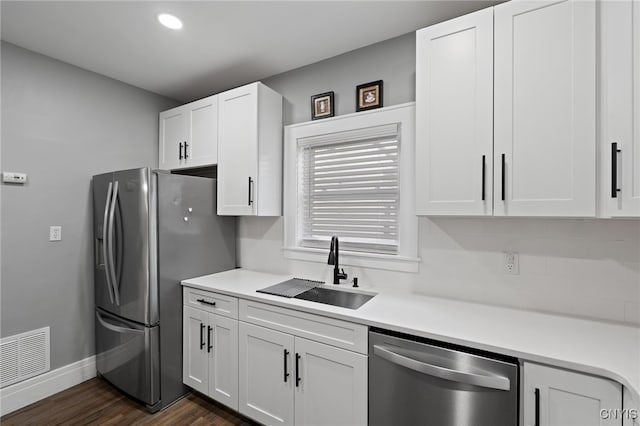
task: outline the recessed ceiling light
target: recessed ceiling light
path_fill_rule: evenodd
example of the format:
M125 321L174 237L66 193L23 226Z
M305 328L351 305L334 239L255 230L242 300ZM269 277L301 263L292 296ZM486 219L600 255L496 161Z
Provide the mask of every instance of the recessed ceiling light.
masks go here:
M158 21L163 25L168 28L176 30L181 29L183 26L182 21L174 15L164 13L158 15Z

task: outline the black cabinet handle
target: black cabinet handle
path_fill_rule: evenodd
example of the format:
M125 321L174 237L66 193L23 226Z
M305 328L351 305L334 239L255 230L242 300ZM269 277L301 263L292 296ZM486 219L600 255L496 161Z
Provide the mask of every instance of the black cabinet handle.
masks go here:
M182 143L179 143L179 158L180 160L183 159L182 152Z
M205 344L204 339L204 334L205 326L202 322L200 325L200 348L201 350L204 348Z
M535 398L535 402L534 421L534 426L540 426L540 390L539 388L535 388L534 392Z
M299 361L301 357L297 352L296 354L295 367L296 373L295 371L296 387L299 387L299 382L300 384L301 379L299 375Z
M611 145L611 198L617 198L618 193L620 190L617 185L617 177L618 173L617 169L618 159L618 153L622 151L618 147L618 143L614 141Z
M204 299L197 299L197 303L198 302L212 306L216 306L216 302L211 302Z
M213 347L211 344L212 339L211 334L211 333L213 329L211 326L208 326L207 335L207 352L209 353Z
M481 194L481 200L484 201L485 201L485 181L486 177L485 164L485 160L486 156L484 155L482 155L482 184L481 182L482 187Z
M502 153L501 156L501 200L505 202L505 192L506 172L505 153Z
M253 181L251 177L248 177L248 205L252 205L253 201L252 196L252 187Z
M286 349L284 349L284 382L286 383L289 375L288 371L287 360L289 353L290 352Z
M187 151L187 147L189 146L187 142L185 140L184 145L184 159L187 159L188 157Z

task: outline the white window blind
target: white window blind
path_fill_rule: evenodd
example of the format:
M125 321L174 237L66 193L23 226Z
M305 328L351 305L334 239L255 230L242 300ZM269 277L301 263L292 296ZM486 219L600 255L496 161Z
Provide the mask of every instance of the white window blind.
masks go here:
M398 164L400 150L398 124L390 124L351 131L319 136L298 140L300 190L299 211L299 224L301 231L301 246L326 248L332 235L338 235L341 247L348 250L396 254L398 250L399 177Z

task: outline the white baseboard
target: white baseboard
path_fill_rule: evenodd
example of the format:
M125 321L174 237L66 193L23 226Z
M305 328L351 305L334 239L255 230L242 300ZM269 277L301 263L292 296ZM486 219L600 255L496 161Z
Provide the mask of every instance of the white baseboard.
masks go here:
M0 416L3 416L40 400L90 379L96 376L96 366L95 355L84 359L1 389L0 390Z

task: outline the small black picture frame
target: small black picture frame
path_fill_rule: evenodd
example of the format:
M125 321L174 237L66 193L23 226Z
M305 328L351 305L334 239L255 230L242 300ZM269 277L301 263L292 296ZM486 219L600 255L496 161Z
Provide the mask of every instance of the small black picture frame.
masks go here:
M381 80L370 82L369 83L361 84L356 87L356 111L363 111L383 107L383 81Z
M328 92L311 96L311 119L316 120L335 116L334 103L334 91Z

